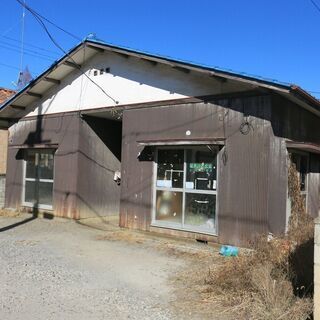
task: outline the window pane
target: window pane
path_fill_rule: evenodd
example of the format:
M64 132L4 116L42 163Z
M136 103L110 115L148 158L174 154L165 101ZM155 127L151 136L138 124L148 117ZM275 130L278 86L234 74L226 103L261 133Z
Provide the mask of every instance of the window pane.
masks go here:
M36 154L33 152L27 151L26 156L26 177L29 178L36 178Z
M209 190L216 190L217 162L216 158L217 152L209 150L208 148L202 147L203 148L191 149L187 150L187 162L186 185L186 189Z
M158 150L158 159L157 182L157 187L178 188L183 188L183 177L184 155L184 150Z
M43 205L47 205L51 206L52 204L53 185L53 183L49 182L39 182L39 204Z
M178 223L182 223L182 192L162 191L157 191L156 210L156 220L173 222Z
M52 204L53 182L43 182L42 179L46 179L53 180L54 154L53 150L28 150L26 156L26 178L31 178L36 180L34 181L25 181L25 202L34 204L35 205L47 205L51 206Z
M49 152L45 153L41 152L40 154L39 152L39 164L38 168L39 172L39 178L42 179L53 179L53 153Z
M25 202L32 203L34 204L36 201L36 183L33 181L26 181L25 184Z
M216 199L216 195L186 193L185 202L186 200L185 211L185 225L196 226L200 228L211 230L211 231L215 229L215 217Z

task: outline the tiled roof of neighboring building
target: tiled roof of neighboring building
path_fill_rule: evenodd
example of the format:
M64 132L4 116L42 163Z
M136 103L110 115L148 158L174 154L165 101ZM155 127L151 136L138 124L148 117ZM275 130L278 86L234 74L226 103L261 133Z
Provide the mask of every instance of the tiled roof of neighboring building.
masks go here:
M16 91L11 89L4 88L0 88L0 104L2 104L4 102L10 97L16 93Z

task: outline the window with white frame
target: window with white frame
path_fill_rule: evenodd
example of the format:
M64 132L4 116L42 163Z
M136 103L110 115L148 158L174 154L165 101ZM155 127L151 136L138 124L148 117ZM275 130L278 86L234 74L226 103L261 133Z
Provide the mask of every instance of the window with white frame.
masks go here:
M54 153L53 149L35 149L31 150L25 150L24 173L24 181L23 204L27 206L38 207L36 208L52 209L53 187Z
M214 233L216 232L216 207L217 185L217 158L218 148L211 146L193 146L195 147L182 148L174 147L158 148L157 153L155 192L154 196L155 200L154 209L153 224L195 231Z

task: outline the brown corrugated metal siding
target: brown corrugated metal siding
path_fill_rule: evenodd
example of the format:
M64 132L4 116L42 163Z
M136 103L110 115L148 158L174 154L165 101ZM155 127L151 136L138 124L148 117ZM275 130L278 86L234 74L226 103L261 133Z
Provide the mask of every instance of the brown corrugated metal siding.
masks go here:
M117 215L119 211L119 202L120 192L119 187L113 181L113 172L120 169L121 124L102 121L89 125L85 119L81 119L79 113L71 113L39 117L35 119L25 119L10 129L8 161L9 162L6 186L6 207L19 208L22 200L23 166L22 148L28 147L32 148L43 145L53 146L57 149L54 156L54 178L53 205L54 215L76 219L91 217L100 217L104 215ZM102 136L100 127L104 125L109 128ZM118 146L114 147L114 140Z
M125 111L123 118L122 181L120 220L120 225L125 227L149 230L151 221L153 178L153 161L139 161L137 155L144 149L137 141L163 141L167 139L184 140L187 129L192 132L191 138L196 140L225 138L225 145L220 152L218 190L218 238L221 243L246 244L258 234L271 232L276 233L284 232L286 225L287 180L287 158L286 139L307 140L311 142L319 142L318 138L319 134L313 131L319 122L318 118L309 112L276 96L258 96L220 99L213 102L167 106ZM310 191L308 200L310 213L314 215L318 214L319 198L319 169L310 178ZM246 120L249 124L249 132L245 134L240 132L240 127ZM222 162L222 154L226 160Z
M57 149L55 156L54 187L54 214L75 219L118 214L120 201L120 226L144 230L150 230L153 195L153 168L152 147L138 144L159 141L186 141L186 130L192 131L188 139L195 141L224 141L224 145L220 146L217 206L218 242L245 245L259 233L279 233L284 231L286 226L287 182L287 153L286 140L290 140L320 144L319 118L311 113L278 96L253 94L248 96L218 98L209 102L185 103L174 105L124 109L122 127L120 122L90 117L80 117L78 112L45 116L32 119L26 118L10 129L8 163L6 207L21 207L22 183L22 160L20 147L43 145L55 145ZM311 171L309 180L308 209L313 216L318 215L320 178L319 171L319 155L312 154L310 158ZM113 172L120 169L121 160L122 182L120 188L113 180ZM150 156L141 157L147 149ZM244 130L239 130L244 123Z

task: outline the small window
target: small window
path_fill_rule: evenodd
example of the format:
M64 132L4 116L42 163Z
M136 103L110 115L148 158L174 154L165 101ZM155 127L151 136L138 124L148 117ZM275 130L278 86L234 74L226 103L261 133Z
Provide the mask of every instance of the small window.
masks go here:
M104 69L100 69L100 74L101 76L104 72Z
M94 76L97 76L98 75L98 71L96 70L94 70Z
M43 150L27 150L25 156L25 163L24 186L23 204L27 206L38 207L36 208L52 209L53 185L54 155L54 150L50 149Z

